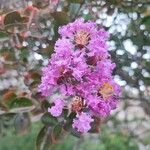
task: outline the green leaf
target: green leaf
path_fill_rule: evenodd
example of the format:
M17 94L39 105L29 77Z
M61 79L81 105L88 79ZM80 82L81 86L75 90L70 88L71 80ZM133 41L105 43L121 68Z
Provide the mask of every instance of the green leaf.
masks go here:
M70 19L69 18L66 12L62 11L60 12L55 12L51 13L52 16L58 24L59 25L63 25L68 23Z
M43 118L41 118L43 123L47 125L54 126L58 123L57 119L51 115L49 114L51 113L46 113L41 117Z
M22 17L19 11L14 11L12 12L11 12L7 14L6 15L4 19L4 26L6 31L10 33L14 33L14 28L15 30L16 28L15 33L18 33L19 35L20 32L25 30L26 29L26 25L28 18L26 17ZM21 40L21 37L19 37L19 40Z
M150 16L147 16L143 18L141 22L141 23L147 25L145 26L149 26L150 24Z
M53 39L55 42L59 37L58 29L60 25L59 26L58 22L55 22L54 25L54 31L55 35Z
M19 97L21 98L17 98L10 100L12 101L8 101L7 106L10 108L15 108L24 107L28 107L33 105L31 100L25 97Z
M137 47L141 47L143 44L143 39L142 41L141 36L132 36L130 39L132 40L133 44L139 46Z
M54 40L55 40L59 37L58 30L59 27L68 23L70 19L69 18L66 12L62 11L61 12L57 12L51 13L51 16L55 19L54 26L54 34L55 32Z
M21 48L20 51L20 55L19 55L21 60L24 62L27 62L27 57L28 59L29 52L27 48Z
M74 129L72 129L71 132L72 135L78 138L81 138L82 134L76 130Z
M47 100L43 100L41 103L41 106L44 111L48 111L47 110L50 106L50 104Z
M70 131L72 128L72 124L73 120L76 116L76 113L72 112L67 119L66 122L63 127L65 129L63 130Z
M69 109L63 109L62 115L64 119L67 119L69 111L67 110Z
M144 80L144 82L146 85L150 85L150 77L145 77Z
M56 140L59 138L62 132L62 126L59 124L57 124L54 128L52 132L52 137Z
M5 16L4 21L4 25L8 25L21 22L23 21L23 19L18 11L14 11L9 13Z
M51 145L51 128L46 126L44 126L39 133L36 140L36 150L48 150Z
M0 38L3 38L8 37L8 34L4 32L0 32Z

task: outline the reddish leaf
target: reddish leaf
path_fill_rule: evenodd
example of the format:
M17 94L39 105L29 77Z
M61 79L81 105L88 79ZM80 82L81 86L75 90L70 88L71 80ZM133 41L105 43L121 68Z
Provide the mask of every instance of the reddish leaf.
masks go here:
M8 100L9 101L12 99L17 97L17 95L13 92L15 91L7 91L7 93L6 91L2 97L2 100L6 101L6 104Z

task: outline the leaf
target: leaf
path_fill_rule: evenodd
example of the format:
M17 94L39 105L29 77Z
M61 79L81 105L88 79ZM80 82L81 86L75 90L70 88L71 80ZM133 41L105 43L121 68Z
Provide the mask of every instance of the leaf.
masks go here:
M133 44L138 46L139 47L143 45L143 40L141 40L141 36L131 36L130 39L132 40Z
M150 77L144 77L144 82L146 85L150 85Z
M83 134L74 129L72 129L71 132L72 135L78 138L81 138L82 135Z
M28 59L29 52L27 48L21 48L20 51L20 55L19 55L21 60L24 62L27 62L27 57Z
M51 144L51 128L46 126L44 126L39 133L36 140L36 150L48 150Z
M52 140L53 145L54 144L57 143L58 138L61 136L62 130L62 126L59 124L58 124L53 128L51 136Z
M6 101L4 102L10 101L18 96L14 93L14 92L10 90L10 91L5 92L2 97L2 100Z
M141 23L147 25L145 26L149 26L150 24L150 16L147 16L143 18L141 22Z
M32 106L33 105L31 100L25 97L19 97L21 98L17 98L10 100L12 101L7 101L10 103L7 103L7 106L10 108L14 108L25 107Z
M57 12L51 13L51 16L55 19L54 26L54 31L55 35L54 40L55 40L59 37L58 30L59 27L68 23L70 19L69 18L66 12L62 11L61 12Z
M0 38L4 38L8 37L8 34L4 32L0 32Z
M30 74L32 79L37 80L41 79L41 77L39 73L35 71L31 71L31 73Z
M58 24L59 25L63 25L68 23L70 19L69 18L66 12L62 11L60 12L55 12L51 13L52 16Z
M13 32L17 33L21 33L19 32L24 30L25 28L26 30L26 24L28 20L28 18L26 17L22 17L20 13L18 11L14 11L12 12L11 12L7 14L6 15L4 19L4 22L5 30L10 33L15 33Z
M47 111L50 106L50 104L47 100L43 100L41 103L41 106L44 111Z
M41 76L38 72L34 70L30 70L27 74L26 76L25 74L24 83L28 86L30 86L30 88L36 88L39 84L41 81Z
M67 119L69 111L68 109L63 109L62 115L64 119Z
M66 122L63 127L64 130L68 131L72 129L72 124L73 120L76 116L76 113L72 112L67 119Z
M55 35L53 39L55 42L59 37L58 29L60 25L59 26L58 22L55 22L54 25L54 31Z
M48 125L53 126L57 125L58 122L56 118L51 115L49 114L51 113L45 113L42 117L41 119L44 124Z
M23 21L23 19L18 11L14 11L9 13L5 16L4 21L4 25L8 25L21 22Z

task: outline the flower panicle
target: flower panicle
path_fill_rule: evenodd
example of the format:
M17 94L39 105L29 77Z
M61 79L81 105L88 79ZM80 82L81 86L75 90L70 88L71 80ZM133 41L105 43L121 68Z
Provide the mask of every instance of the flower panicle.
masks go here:
M88 132L91 128L91 123L94 122L94 118L97 117L101 118L109 116L111 111L117 107L118 99L120 91L120 87L113 79L112 73L115 65L111 60L108 51L109 46L108 46L107 42L109 35L104 29L99 29L95 23L90 21L85 23L83 19L79 19L74 22L66 25L59 28L59 33L61 37L57 40L55 46L54 53L51 57L49 65L44 68L41 83L39 86L39 91L45 96L52 96L53 92L58 91L60 96L65 98L58 99L54 99L54 103L55 105L48 109L48 112L55 117L60 117L62 113L64 107L69 109L69 111L76 113L76 118L73 119L72 123L72 127L79 132L84 133Z

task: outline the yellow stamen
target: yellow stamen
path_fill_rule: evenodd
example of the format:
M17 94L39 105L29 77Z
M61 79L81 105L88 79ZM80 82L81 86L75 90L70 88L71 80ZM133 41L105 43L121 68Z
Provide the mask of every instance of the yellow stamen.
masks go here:
M104 83L102 87L99 89L99 93L101 94L104 99L106 99L111 96L113 95L114 91L113 86L108 83Z
M90 38L89 33L85 32L87 31L80 30L79 32L78 30L75 36L75 43L80 46L84 46L88 44Z

